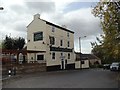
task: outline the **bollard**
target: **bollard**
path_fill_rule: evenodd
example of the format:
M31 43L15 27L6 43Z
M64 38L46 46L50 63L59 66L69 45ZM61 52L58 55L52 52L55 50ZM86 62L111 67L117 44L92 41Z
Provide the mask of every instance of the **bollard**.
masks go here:
M8 71L8 75L10 78L12 71L11 73L11 69L9 69Z

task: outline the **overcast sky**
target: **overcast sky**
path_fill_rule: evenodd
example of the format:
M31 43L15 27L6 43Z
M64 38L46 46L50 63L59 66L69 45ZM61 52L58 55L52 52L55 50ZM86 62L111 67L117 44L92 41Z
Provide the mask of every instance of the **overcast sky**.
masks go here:
M65 25L71 30L75 32L74 39L74 41L75 51L79 51L78 39L79 37L88 36L85 38L81 38L82 53L91 53L91 46L90 42L92 42L96 41L96 36L100 36L102 33L102 31L100 27L100 21L99 19L94 17L91 13L92 7L95 6L98 0L12 0L12 3L11 0L1 0L0 2L0 6L4 6L4 10L0 10L0 38L4 38L6 34L7 35L11 35L11 37L18 37L20 36L25 38L26 40L27 34L27 30L26 26L33 20L33 15L38 13L41 15L40 18L49 21L58 25Z

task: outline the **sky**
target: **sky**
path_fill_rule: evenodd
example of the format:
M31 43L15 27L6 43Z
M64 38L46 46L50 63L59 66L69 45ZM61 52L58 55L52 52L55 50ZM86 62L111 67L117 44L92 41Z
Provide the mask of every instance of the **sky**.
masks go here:
M100 0L12 0L12 3L11 0L0 0L0 6L4 7L4 10L0 10L0 38L1 40L4 39L5 35L7 35L13 37L25 37L23 38L27 39L27 30L26 26L33 20L33 15L37 14L38 13L40 14L40 18L61 26L64 25L66 25L68 29L75 32L74 37L74 47L76 52L79 52L79 37L81 37L81 52L84 53L91 53L91 46L90 42L94 42L96 41L96 37L98 37L103 33L100 26L100 19L96 17L91 13L92 9L97 3ZM83 37L86 36L86 38Z

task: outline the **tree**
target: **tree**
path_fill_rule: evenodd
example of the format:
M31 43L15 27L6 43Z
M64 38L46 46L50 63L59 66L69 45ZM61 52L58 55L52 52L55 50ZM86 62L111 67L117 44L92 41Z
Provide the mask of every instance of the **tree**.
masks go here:
M7 49L13 49L14 45L13 47L13 39L10 37L6 36L5 40L2 42L2 48Z
M24 47L25 43L25 39L20 37L19 37L16 42L19 50L20 50Z
M119 56L120 58L120 1L118 2L111 2L112 0L107 1L109 2L105 2L102 0L93 8L92 13L93 13L95 17L99 17L101 20L102 29L104 33L103 41L104 42L100 44L102 45L96 46L98 47L94 46L92 51L98 50L100 53L101 49L103 52L101 53L105 56L100 58L104 58L104 60L117 61L119 61L120 60ZM94 53L96 53L95 51Z
M24 47L25 43L25 39L20 37L18 38L11 38L10 36L8 37L7 35L5 39L2 43L2 48L5 49L11 49L18 50L16 49L20 50Z

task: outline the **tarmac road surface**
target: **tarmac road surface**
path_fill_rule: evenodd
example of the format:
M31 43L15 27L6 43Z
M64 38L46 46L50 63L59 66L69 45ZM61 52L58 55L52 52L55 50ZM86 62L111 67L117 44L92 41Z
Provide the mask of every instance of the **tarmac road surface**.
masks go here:
M7 83L4 83L3 81L3 88L117 88L119 87L117 79L118 73L116 72L112 72L108 70L98 69L85 69L83 70L70 70L49 72L45 72L35 73L27 75L22 75L21 78L17 78L13 80L8 80Z

